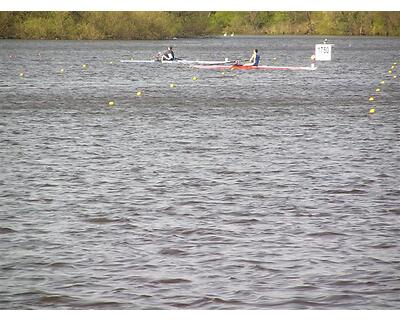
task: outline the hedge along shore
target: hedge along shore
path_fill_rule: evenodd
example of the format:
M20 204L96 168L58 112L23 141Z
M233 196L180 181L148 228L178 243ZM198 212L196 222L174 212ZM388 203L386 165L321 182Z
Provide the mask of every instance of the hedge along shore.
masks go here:
M194 37L226 34L281 35L357 35L380 36L400 36L400 12L253 12L77 12L0 12L0 38L7 39L62 39L73 40L86 39L90 40L111 39L119 39L124 40L141 39L145 40L168 39L175 37Z

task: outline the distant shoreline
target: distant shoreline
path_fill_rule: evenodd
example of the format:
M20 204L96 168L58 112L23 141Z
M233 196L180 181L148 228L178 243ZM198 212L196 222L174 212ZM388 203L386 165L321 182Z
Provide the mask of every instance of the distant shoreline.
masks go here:
M68 12L0 12L0 39L45 40L168 40L176 38L207 38L226 34L228 39L231 35L300 36L306 35L318 36L400 36L400 12L274 12L138 12L80 12L74 11Z
M225 37L218 35L212 35L208 36L201 36L181 37L173 39L167 38L163 39L159 38L151 39L91 39L47 39L43 38L39 39L27 38L0 38L0 40L10 40L33 41L111 41L172 41L176 41L186 39L216 39L218 38L225 39ZM344 35L314 34L312 35L302 34L247 34L239 34L235 36L236 38L243 37L266 37L264 38L273 37L313 37L317 38L336 37L363 38L399 38L400 36L387 35Z

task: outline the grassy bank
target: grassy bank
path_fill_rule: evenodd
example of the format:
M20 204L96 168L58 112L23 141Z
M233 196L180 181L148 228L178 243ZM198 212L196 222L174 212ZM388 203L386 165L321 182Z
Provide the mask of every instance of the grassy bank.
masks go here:
M400 12L0 12L0 38L23 39L164 39L175 37L192 37L226 33L245 34L261 34L278 35L282 34L305 35L359 35L400 36Z

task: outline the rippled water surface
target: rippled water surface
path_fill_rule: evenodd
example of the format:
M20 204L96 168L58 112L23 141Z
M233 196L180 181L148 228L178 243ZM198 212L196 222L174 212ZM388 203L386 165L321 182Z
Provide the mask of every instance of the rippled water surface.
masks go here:
M231 37L227 38L163 41L0 41L0 309L186 309L338 309L400 309L400 235L399 80L387 72L395 61L399 62L400 42L398 38L330 38L334 45L334 61L320 63L317 70L297 72L233 71L224 73L169 65L120 63L119 59L147 59L172 42L177 56L193 59L247 58L254 46L259 48L265 64L307 66L315 44L323 39L316 37ZM383 80L382 91L373 104L367 100ZM376 114L368 115L370 106L376 106Z

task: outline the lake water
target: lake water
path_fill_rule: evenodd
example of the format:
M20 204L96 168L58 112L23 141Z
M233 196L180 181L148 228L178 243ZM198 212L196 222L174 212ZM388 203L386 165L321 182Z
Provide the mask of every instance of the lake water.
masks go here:
M308 66L316 43L321 43L324 37L223 37L208 39L181 39L170 41L0 41L0 309L400 309L400 138L399 80L387 72L395 62L399 63L400 42L398 38L332 37L327 40L334 44L333 61L319 63L317 71L233 71L224 73L173 65L119 63L120 59L147 59L170 44L179 58L211 60L248 58L254 46L260 49L263 64ZM367 100L380 85L381 92L373 103ZM367 114L373 105L377 109L374 115Z

